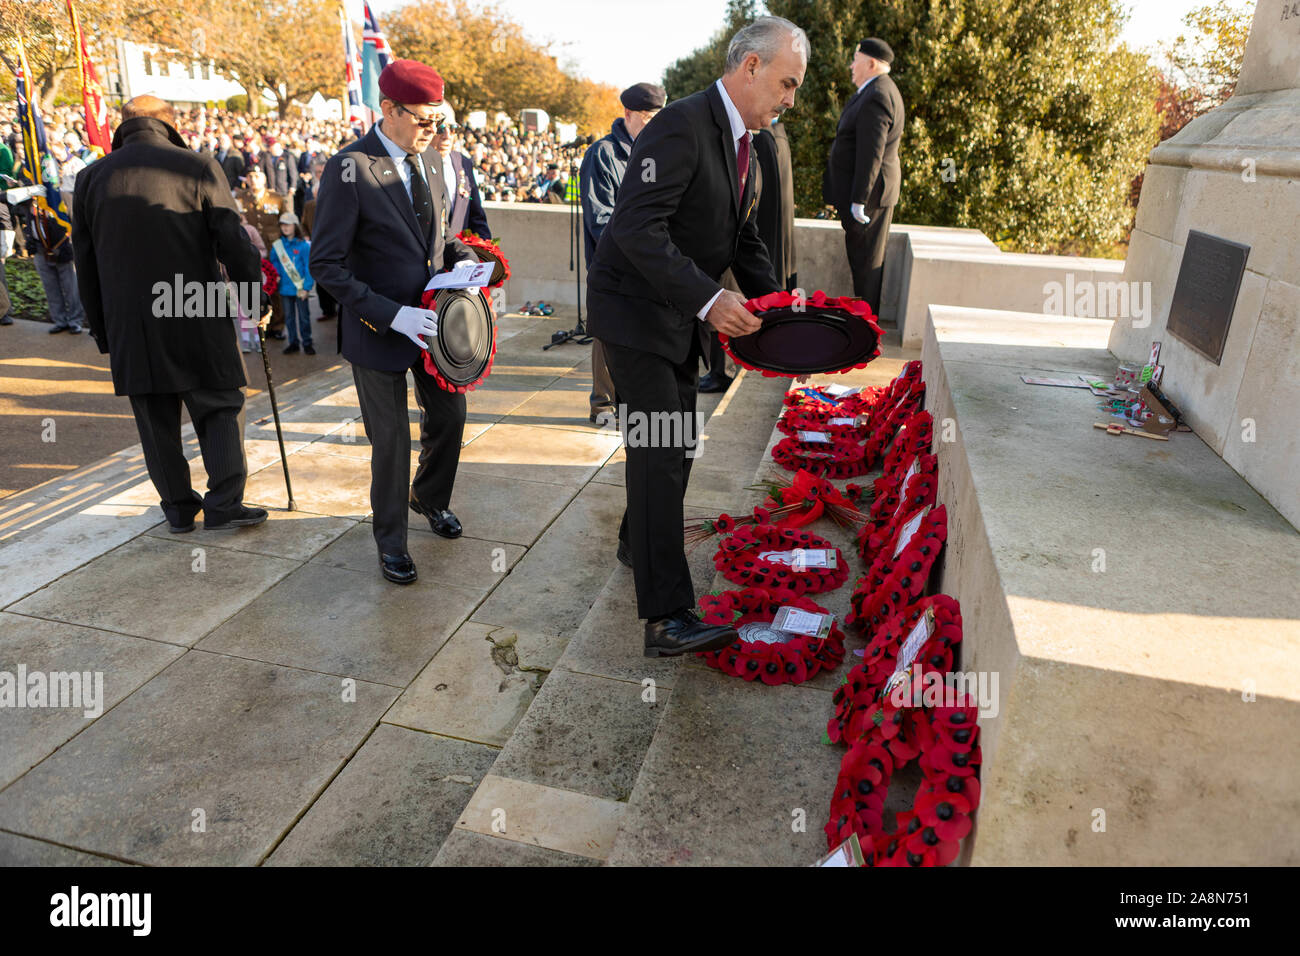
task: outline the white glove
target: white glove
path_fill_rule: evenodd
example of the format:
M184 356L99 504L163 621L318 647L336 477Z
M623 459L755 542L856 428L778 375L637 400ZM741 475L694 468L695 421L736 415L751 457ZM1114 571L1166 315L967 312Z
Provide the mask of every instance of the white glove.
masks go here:
M437 336L437 312L428 309L405 306L400 308L390 325L391 329L405 335L427 352L428 345L420 336Z
M861 224L869 224L870 218L866 216L864 204L855 203L851 204L850 211L852 217Z

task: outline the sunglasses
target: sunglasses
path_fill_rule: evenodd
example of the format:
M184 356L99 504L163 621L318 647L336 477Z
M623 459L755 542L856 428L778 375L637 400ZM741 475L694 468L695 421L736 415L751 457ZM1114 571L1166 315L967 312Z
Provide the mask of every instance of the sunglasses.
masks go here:
M459 128L457 124L446 121L443 117L425 119L420 117L408 109L402 104L395 104L398 109L406 113L416 120L416 124L420 129L425 130L433 128L436 133L442 134L450 130L455 130Z

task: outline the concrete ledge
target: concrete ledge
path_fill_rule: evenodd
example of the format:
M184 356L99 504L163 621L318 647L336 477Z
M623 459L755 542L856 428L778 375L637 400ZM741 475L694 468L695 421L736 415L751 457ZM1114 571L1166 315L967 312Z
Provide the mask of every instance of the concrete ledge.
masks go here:
M1193 433L1175 434L1169 443L1106 435L1090 426L1101 419L1087 391L1022 384L1020 372L1113 374L1116 359L1106 350L1109 322L932 306L922 353L929 409L939 425L939 499L948 509L950 527L941 587L961 602L966 627L959 670L999 673L999 713L982 721L984 799L968 854L972 864L1151 865L1280 864L1300 862L1300 834L1291 823L1300 806L1295 787L1300 751L1293 729L1300 718L1300 624L1295 607L1295 582L1300 579L1300 534ZM1098 809L1105 812L1105 832L1094 831Z

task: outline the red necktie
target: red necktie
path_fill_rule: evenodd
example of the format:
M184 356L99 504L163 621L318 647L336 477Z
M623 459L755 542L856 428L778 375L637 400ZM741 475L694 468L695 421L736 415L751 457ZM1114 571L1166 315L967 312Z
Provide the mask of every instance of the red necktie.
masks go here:
M740 200L743 201L743 195L745 190L750 158L750 146L751 134L747 130L739 141L737 152L737 169L739 186Z

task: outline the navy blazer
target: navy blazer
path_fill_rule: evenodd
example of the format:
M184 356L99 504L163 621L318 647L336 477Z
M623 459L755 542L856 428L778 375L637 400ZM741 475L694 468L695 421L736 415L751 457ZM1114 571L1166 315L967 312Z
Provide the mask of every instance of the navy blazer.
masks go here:
M421 358L421 349L406 336L389 328L402 306L418 306L429 278L462 260L478 261L476 256L449 231L440 155L431 147L423 155L434 212L430 238L423 237L408 195L393 161L373 128L364 137L335 154L327 162L318 192L309 263L312 277L339 302L343 357L354 364L383 371L404 371Z
M458 181L453 194L453 203L449 213L448 235L455 236L468 227L476 236L486 239L492 238L486 215L481 203L480 193L473 173L473 165L470 158L456 149L449 155L457 174Z
M823 200L843 211L856 202L868 209L879 209L897 204L901 185L899 147L905 124L905 111L901 94L889 74L882 74L850 98L841 115L829 154L823 180Z
M603 341L656 354L678 364L687 360L694 337L702 334L697 313L722 287L720 278L729 267L745 296L754 297L782 289L757 229L757 166L752 148L744 195L738 195L737 161L728 117L716 84L667 105L636 138L611 217L598 242L588 273L589 331Z

